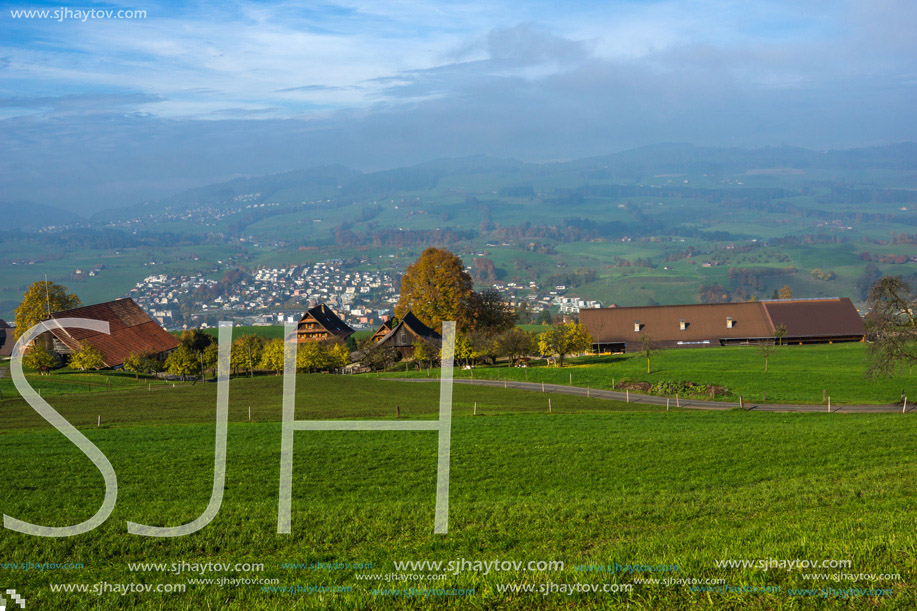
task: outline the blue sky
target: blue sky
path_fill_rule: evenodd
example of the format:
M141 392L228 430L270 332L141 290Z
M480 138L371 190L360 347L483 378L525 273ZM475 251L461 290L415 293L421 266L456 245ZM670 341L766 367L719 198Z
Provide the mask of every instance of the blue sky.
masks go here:
M266 173L332 162L363 168L387 167L444 156L484 153L532 160L568 159L664 141L746 146L789 144L818 148L869 145L916 139L917 3L907 0L722 1L542 2L370 0L350 3L266 2L1 3L0 22L0 200L35 200L85 211L137 202L191 186L242 175ZM72 18L75 10L146 10L143 19ZM65 20L13 17L12 10L71 8Z

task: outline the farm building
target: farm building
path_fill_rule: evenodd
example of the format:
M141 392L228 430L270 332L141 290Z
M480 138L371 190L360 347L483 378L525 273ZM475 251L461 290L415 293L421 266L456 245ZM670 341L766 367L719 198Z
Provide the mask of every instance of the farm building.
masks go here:
M10 357L16 342L14 328L0 318L0 357Z
M401 320L378 340L376 342L376 347L388 346L393 347L399 351L403 358L412 358L414 353L414 346L416 342L425 342L438 351L442 341L441 335L420 321L410 310L403 316ZM384 324L377 333L383 332Z
M81 307L53 313L50 319L81 318L109 322L110 335L90 330L76 328L54 329L39 336L35 341L41 341L62 357L77 351L84 345L89 345L100 351L105 367L114 368L121 366L130 354L150 351L159 355L165 355L176 349L179 345L177 339L167 332L130 298L125 298L110 302Z
M786 334L781 341L790 344L863 341L865 336L863 322L852 302L846 298L818 298L814 299L774 300L753 302L584 309L580 311L580 321L593 337L593 350L597 352L638 352L644 337L648 336L658 348L694 347L772 343L779 328L785 328Z
M391 332L393 324L391 319L389 319L384 321L371 337L370 339L373 343L377 343L387 335Z
M356 332L342 320L328 307L324 303L308 309L298 323L297 332L297 339L298 343L326 340L330 339L342 341Z

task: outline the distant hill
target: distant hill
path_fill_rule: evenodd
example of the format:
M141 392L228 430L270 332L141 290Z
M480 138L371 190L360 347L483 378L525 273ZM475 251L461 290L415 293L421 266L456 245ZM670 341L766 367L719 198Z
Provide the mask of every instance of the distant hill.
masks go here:
M51 206L32 202L0 202L0 230L17 229L35 229L52 225L66 225L85 220L77 214Z
M841 178L849 170L886 170L909 171L917 166L917 143L905 143L879 147L824 151L785 146L750 149L693 146L689 144L667 143L642 147L608 155L562 162L538 163L497 158L484 155L439 159L411 166L371 172L364 172L337 165L234 180L184 191L166 199L131 207L108 210L96 214L92 220L108 221L171 209L178 210L203 205L223 207L268 203L292 204L346 200L362 201L434 190L445 180L455 189L489 187L496 194L522 196L533 191L531 185L552 183L565 187L592 181L607 181L624 184L639 182L655 175L702 174L714 177L726 174L757 174L823 171Z

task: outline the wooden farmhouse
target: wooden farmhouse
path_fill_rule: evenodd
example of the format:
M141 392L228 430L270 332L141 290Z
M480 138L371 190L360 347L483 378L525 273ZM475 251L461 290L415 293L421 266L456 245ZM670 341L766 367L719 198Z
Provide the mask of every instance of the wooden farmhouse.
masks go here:
M389 320L384 321L381 326L377 329L371 337L370 340L373 343L377 343L383 339L387 335L391 332L393 326L392 319L387 319Z
M8 324L5 320L0 319L0 357L10 357L16 342L15 335L15 329Z
M298 323L297 332L297 339L298 343L327 340L343 341L356 332L342 320L328 307L324 304L320 304L306 311Z
M385 323L376 333L373 337L381 333L382 337L375 342L378 349L384 346L392 347L400 352L403 358L413 358L415 342L423 342L431 346L437 353L441 347L442 339L441 335L420 321L410 310L402 318L399 322L386 333L382 333L385 329Z
M580 309L580 321L593 337L593 350L598 353L617 352L639 352L643 338L647 335L658 348L693 347L774 343L777 329L785 329L786 335L780 339L781 343L796 344L864 341L865 331L861 317L849 298L815 298L732 303Z
M57 328L39 335L36 340L63 358L79 350L85 345L92 346L101 353L106 368L119 368L131 354L149 351L157 355L164 356L176 349L180 343L175 337L167 332L129 297L110 302L86 306L53 313L51 319L79 318L103 321L109 324L110 334L79 328Z

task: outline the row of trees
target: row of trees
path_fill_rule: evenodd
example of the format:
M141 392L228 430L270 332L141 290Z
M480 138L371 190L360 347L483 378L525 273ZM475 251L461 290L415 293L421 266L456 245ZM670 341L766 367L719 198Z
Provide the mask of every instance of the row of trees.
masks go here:
M180 346L167 357L159 369L184 378L188 376L205 375L207 371L216 371L218 366L219 348L215 338L198 330L188 330L180 336ZM279 373L284 370L284 343L282 339L266 340L259 336L247 334L234 339L230 352L230 369L232 373L254 375L255 370L264 370ZM298 372L315 372L339 369L350 363L350 353L343 344L332 342L309 342L298 345L296 367ZM146 352L129 356L124 369L137 373L150 373L156 371L156 359Z

